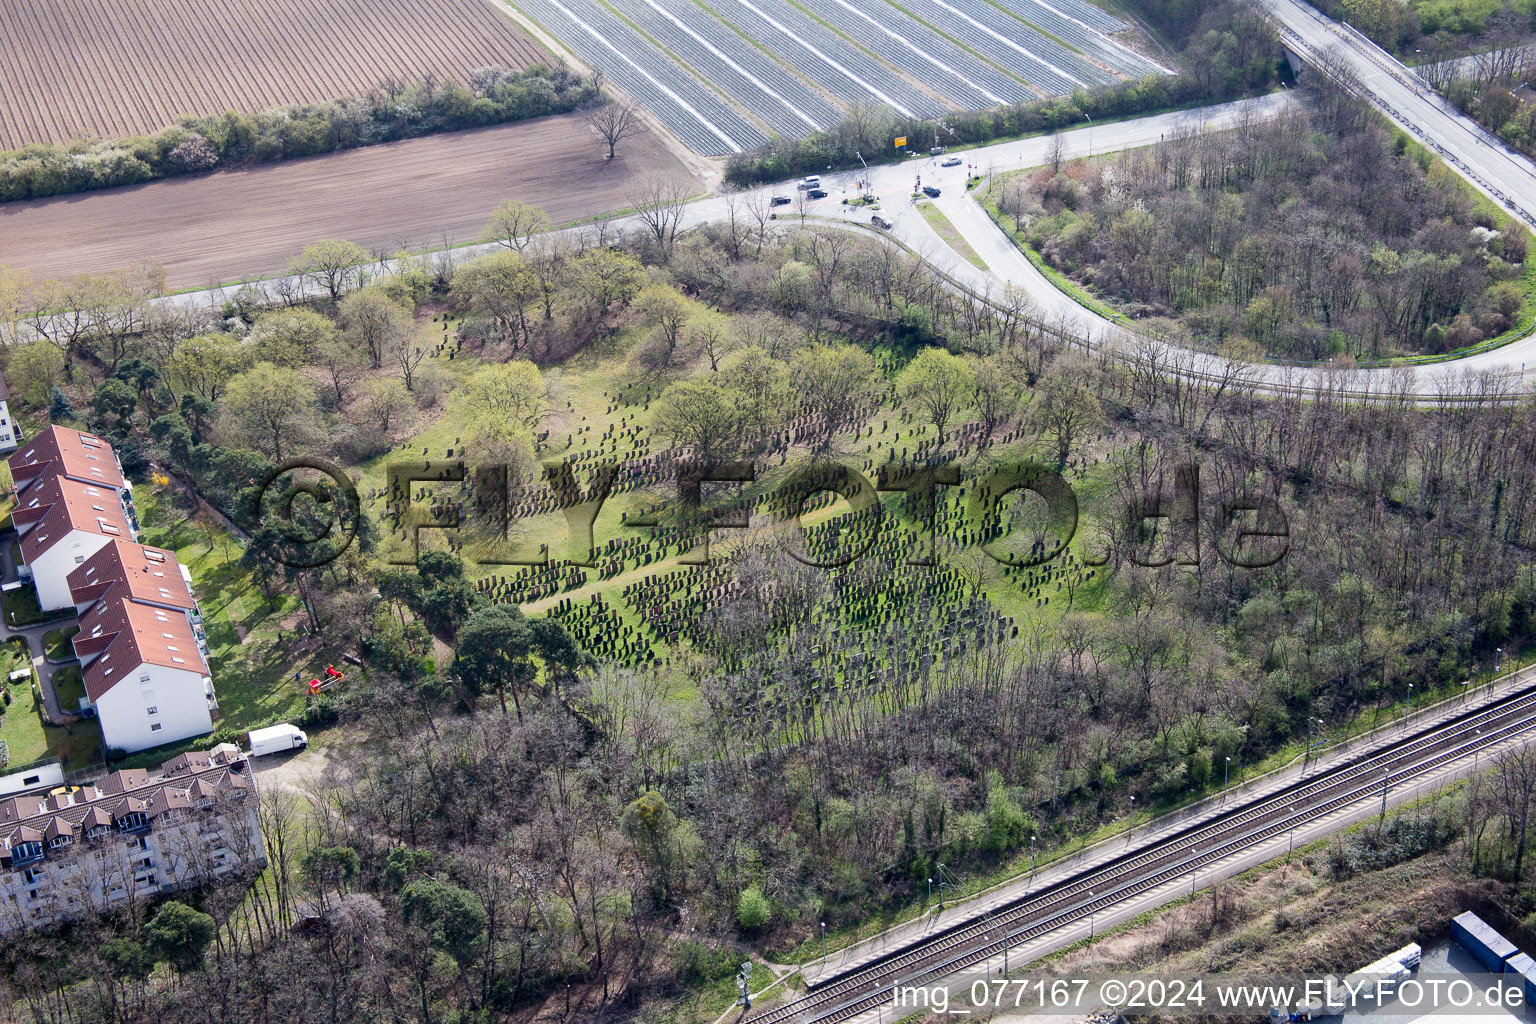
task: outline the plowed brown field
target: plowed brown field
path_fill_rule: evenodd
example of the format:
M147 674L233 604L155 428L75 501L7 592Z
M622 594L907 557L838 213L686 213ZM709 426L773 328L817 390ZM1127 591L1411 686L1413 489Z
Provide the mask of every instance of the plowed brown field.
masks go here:
M231 109L250 113L276 105L316 102L366 93L389 78L404 84L430 75L463 81L469 70L490 64L516 70L551 58L484 0L170 0L3 0L0 13L0 149L13 149L30 142L64 141L81 132L115 138L160 130L185 114L216 114Z
M48 199L0 204L0 262L30 269L38 279L125 268L141 257L163 262L173 289L192 288L280 272L305 243L324 237L343 237L365 246L418 249L475 239L496 204L512 197L544 208L556 225L629 207L637 184L655 174L692 180L675 158L650 134L624 142L619 160L606 161L606 149L576 113L477 130L445 134L275 164Z

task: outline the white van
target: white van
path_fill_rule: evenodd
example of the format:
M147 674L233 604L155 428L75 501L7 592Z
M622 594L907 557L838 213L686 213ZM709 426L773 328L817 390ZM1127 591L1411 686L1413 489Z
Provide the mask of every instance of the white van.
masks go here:
M806 190L819 188L821 184L821 180L819 175L811 175L806 177L798 184L797 188L801 190Z
M307 744L307 734L291 724L283 723L273 726L252 730L247 735L252 756L261 756L305 748Z

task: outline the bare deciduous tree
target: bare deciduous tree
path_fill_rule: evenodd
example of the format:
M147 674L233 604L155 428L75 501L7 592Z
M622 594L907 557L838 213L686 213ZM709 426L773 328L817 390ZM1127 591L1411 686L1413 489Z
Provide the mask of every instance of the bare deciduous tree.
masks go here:
M618 144L625 139L644 132L646 128L636 108L626 102L610 101L588 114L586 122L608 146L608 159L615 159Z

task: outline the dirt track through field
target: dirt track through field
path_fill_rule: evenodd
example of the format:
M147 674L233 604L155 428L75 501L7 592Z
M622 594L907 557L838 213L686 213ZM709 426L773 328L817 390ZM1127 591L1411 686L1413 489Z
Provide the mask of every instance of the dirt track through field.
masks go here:
M364 95L388 79L404 84L430 75L462 81L477 66L498 65L513 71L551 59L542 48L484 0L331 0L312 4L291 0L6 0L0 8L0 149L13 149L30 142L65 141L82 132L112 138L158 131L185 114L214 114Z
M484 129L434 136L272 165L27 202L0 204L0 262L30 269L37 279L120 269L143 257L164 263L172 289L199 287L279 272L306 243L325 237L343 237L369 248L418 249L474 240L496 204L512 197L541 207L559 224L629 207L635 187L651 175L688 178L680 163L651 135L624 141L619 159L609 164L604 146L585 125L579 113Z

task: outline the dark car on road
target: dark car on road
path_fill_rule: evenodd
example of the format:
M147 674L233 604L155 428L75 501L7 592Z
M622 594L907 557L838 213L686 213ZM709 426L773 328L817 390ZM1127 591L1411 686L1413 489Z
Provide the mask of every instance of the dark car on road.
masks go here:
M941 194L941 190L933 186L923 186L922 191L925 195L931 198L938 198Z
M776 207L785 205L789 205L792 201L791 197L783 195L774 195L771 200L771 206Z
M806 194L808 198L813 200L825 198L829 195L826 191L818 188L812 188L807 190Z
M886 230L891 229L892 225L890 221L876 213L871 219L871 223L874 227Z

